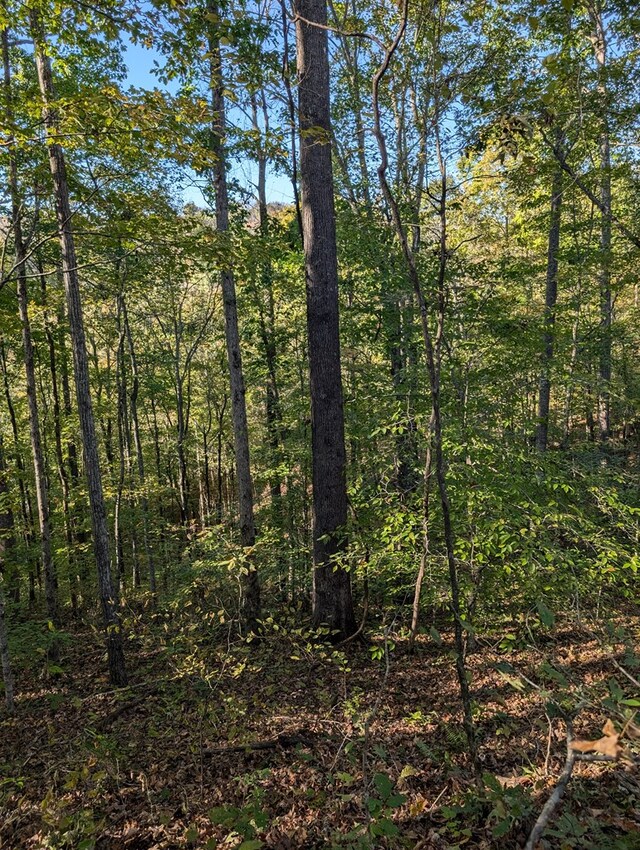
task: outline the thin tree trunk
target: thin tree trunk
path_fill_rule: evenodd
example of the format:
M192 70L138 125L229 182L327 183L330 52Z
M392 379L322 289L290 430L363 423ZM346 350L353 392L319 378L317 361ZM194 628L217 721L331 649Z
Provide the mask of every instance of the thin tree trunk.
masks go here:
M560 242L562 187L563 178L561 169L555 168L553 179L549 228L544 319L544 330L541 372L539 382L537 426L536 433L536 449L541 453L546 452L548 440L551 388L551 371L554 352L555 323L558 282L558 254Z
M188 470L185 448L186 434L187 430L185 412L184 383L184 376L181 369L180 354L180 344L181 324L176 316L174 322L175 347L174 356L174 363L176 399L177 454L179 467L178 488L181 524L186 528L190 518L190 506Z
M114 512L114 535L116 551L116 571L121 591L125 589L126 578L126 570L121 517L126 468L125 447L126 409L126 380L124 372L124 358L125 336L122 317L122 290L119 291L117 299L117 320L118 342L116 357L117 416L118 450L118 474Z
M432 431L434 423L434 415L432 410L428 431L428 441L425 459L423 483L423 546L420 563L414 589L414 596L412 608L412 616L409 641L409 651L413 652L419 624L421 595L429 552L429 537L430 501L432 466Z
M440 243L440 261L438 291L438 332L434 343L429 326L427 306L415 257L409 244L406 230L402 222L399 207L387 181L388 157L386 142L381 123L379 96L380 84L405 33L408 15L408 0L403 0L401 24L373 79L372 88L372 104L374 116L374 135L377 141L380 157L378 176L383 195L390 211L394 228L405 261L408 274L419 308L422 332L426 354L431 394L434 427L433 438L436 477L439 492L450 586L456 656L456 669L463 710L463 722L476 779L480 778L480 767L477 756L477 746L465 657L460 585L454 546L454 538L447 482L443 443L440 388L440 344L442 337L444 313L444 274L447 256L446 243L446 173L438 139L438 122L437 105L434 124L442 181L442 193L438 207L441 220Z
M52 407L56 463L61 486L65 536L65 541L67 549L67 573L69 581L72 609L74 616L78 616L78 598L74 566L75 559L74 554L73 520L71 508L71 497L68 472L65 463L62 442L62 430L60 398L55 339L47 306L47 291L46 278L40 257L37 257L37 265L40 278L42 299L44 307L45 329L48 347L49 359L49 370L51 379Z
M5 466L2 435L0 435L0 662L2 669L6 705L9 713L13 713L15 709L14 696L14 683L11 666L7 635L4 589L6 585L5 578L8 572L7 563L14 551L14 524L13 515L8 497L7 471Z
M63 408L65 417L69 418L72 416L71 391L69 377L69 369L66 345L66 333L65 329L66 317L63 305L58 320L59 326L60 368ZM78 452L76 442L70 438L67 443L67 456L72 488L78 487L80 473L78 461ZM86 535L82 533L79 537L79 542L86 542Z
M331 153L330 94L328 47L326 0L295 0L299 94L300 157L307 308L311 405L313 506L313 561L312 618L314 626L328 625L341 640L349 637L356 629L349 572L340 565L339 560L346 547L347 508L343 397L340 356L338 280L336 231Z
M154 599L157 592L155 564L151 545L149 529L149 507L146 486L144 462L138 412L139 378L138 365L128 315L124 294L122 300L123 322L129 349L132 378L130 397L130 407L139 484L141 492L141 501L143 516L143 537L149 580L149 588Z
M289 121L291 169L291 181L296 213L296 217L301 243L304 239L301 206L299 188L297 147L296 142L296 112L291 83L291 72L289 58L289 24L287 8L284 0L280 0L282 18L283 56L282 65L282 77L285 88Z
M33 520L30 496L25 477L25 468L20 446L16 415L10 388L4 341L0 338L0 361L2 365L4 394L12 430L15 463L18 474L18 484L20 496L20 509L23 537L29 560L29 603L35 603L35 576L31 558L33 534ZM19 600L19 574L13 569L10 582L12 594Z
M217 413L217 437L216 435L217 449L216 453L217 461L216 477L217 489L216 512L216 519L218 526L222 522L224 502L223 483L222 452L224 414L227 406L227 397L225 396L223 403Z
M56 629L60 624L56 590L56 580L51 545L51 530L48 489L37 398L34 350L28 308L26 253L22 230L21 211L21 201L18 182L18 170L15 152L11 145L9 161L9 193L11 198L12 218L16 264L18 304L21 322L30 434L40 535L40 548L44 579L47 614ZM11 133L13 126L13 102L9 58L8 33L6 29L2 33L6 120ZM50 654L53 660L58 657L58 644L54 641L50 647Z
M251 472L245 389L239 333L235 284L233 269L229 266L220 273L224 306L225 332L229 373L238 493L239 522L241 543L248 557L247 570L243 577L242 609L245 627L249 632L257 630L257 621L260 611L260 590L258 574L251 557L251 550L255 543L255 532L252 477ZM219 36L215 24L211 24L209 34L210 75L212 94L212 108L213 114L211 132L212 147L215 154L214 173L216 226L218 233L227 234L229 230L229 208L227 183L225 142L226 134L225 105L222 60ZM214 16L218 14L217 2L209 3L209 10Z
M71 222L72 217L63 150L56 140L58 119L53 103L54 93L50 62L46 52L46 37L42 22L37 11L31 10L30 17L39 85L43 103L43 118L48 140L47 148L54 191L54 196L62 256L62 265L72 342L77 401L83 444L85 470L90 501L94 548L101 604L106 630L110 680L115 686L124 686L127 682L121 626L117 599L112 582L107 523L94 418L90 393L89 370L74 238Z
M265 261L261 264L260 285L256 290L256 301L258 309L260 332L268 374L266 389L266 420L268 440L270 449L270 490L275 528L281 532L283 523L281 497L282 499L282 479L279 469L282 457L281 432L282 413L277 375L277 354L272 265L268 251L269 223L266 192L266 171L267 161L264 145L260 144L258 155L258 199L260 236L264 243ZM264 132L268 132L268 112L264 91L261 91L261 98ZM254 95L252 102L253 125L256 132L261 132L258 120L257 99Z
M607 38L600 4L598 0L588 8L594 27L593 47L599 75L598 87L603 127L600 137L600 198L602 209L599 244L600 254L599 286L600 300L600 328L601 332L599 366L598 407L598 419L601 442L608 441L610 434L610 385L612 373L612 348L611 335L612 313L611 270L611 248L612 232L611 209L611 159L608 108L607 65Z

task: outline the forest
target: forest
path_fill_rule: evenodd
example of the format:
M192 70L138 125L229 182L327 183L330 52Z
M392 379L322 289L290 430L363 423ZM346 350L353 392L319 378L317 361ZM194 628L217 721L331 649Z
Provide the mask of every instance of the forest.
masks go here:
M626 0L0 0L0 378L0 848L23 850L461 850L635 850L640 839L640 4Z

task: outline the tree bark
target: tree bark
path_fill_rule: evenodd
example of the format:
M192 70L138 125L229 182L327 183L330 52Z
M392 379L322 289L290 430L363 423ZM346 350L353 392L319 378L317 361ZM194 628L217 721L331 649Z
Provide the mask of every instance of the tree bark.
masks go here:
M116 354L117 421L118 447L118 473L114 511L114 536L116 552L116 571L121 592L126 585L126 568L124 554L124 545L122 527L122 507L126 468L126 456L127 400L126 377L124 367L125 332L122 317L122 286L117 297L117 322L118 342Z
M543 454L547 448L549 423L551 388L551 369L554 353L554 335L558 282L558 254L560 242L562 187L562 171L556 167L553 178L547 256L542 365L539 381L538 410L536 436L536 449Z
M245 389L238 321L235 282L233 269L230 265L223 269L220 276L223 296L227 354L229 373L239 511L240 541L247 557L246 571L243 575L242 611L245 628L249 632L256 631L260 607L260 591L259 578L250 552L255 543L255 531L252 476L251 471ZM210 24L208 42L210 61L210 77L212 92L212 111L211 142L215 156L214 175L216 228L221 235L229 232L229 209L225 147L226 133L225 104L222 61L219 35L214 24ZM209 10L214 16L218 14L217 2L209 3Z
M8 498L8 489L7 476L4 457L2 437L0 434L0 663L2 670L6 705L9 713L13 713L15 709L14 696L14 685L7 636L7 632L4 591L7 561L14 548L14 524L13 515Z
M18 182L18 167L14 148L11 144L9 154L9 191L11 202L17 282L17 293L22 332L24 364L28 405L30 434L40 535L40 546L45 588L47 614L54 626L59 627L60 623L57 599L55 573L51 547L51 531L48 488L38 406L33 342L29 317L27 281L26 252L22 229L21 212L21 201ZM3 56L6 118L10 133L10 142L13 142L13 103L9 57L8 34L6 28L2 34L2 52ZM53 660L58 657L58 647L55 641L50 645L50 655Z
M20 512L22 523L22 534L28 555L29 600L31 604L35 602L35 576L31 557L33 533L33 521L31 500L25 477L25 468L20 446L16 416L10 389L8 370L4 342L0 337L0 362L2 366L4 394L12 430L15 463L17 471L18 484L20 495ZM19 597L19 575L16 570L12 570L10 585L13 595L17 601Z
M67 549L67 574L69 579L72 608L75 617L78 613L78 598L74 567L75 559L73 549L74 542L73 531L73 520L71 508L71 497L68 472L65 463L62 442L62 429L60 397L55 339L47 304L47 291L46 278L39 255L36 260L40 277L42 301L44 308L45 329L48 347L49 358L49 369L51 380L52 406L56 463L61 486L65 536L65 541Z
M141 503L143 515L143 537L149 580L149 588L154 599L157 592L155 564L150 538L149 527L149 509L146 485L144 462L138 412L139 378L138 364L131 331L125 298L123 294L122 299L123 322L128 344L132 377L132 382L130 396L130 410L136 456L138 479L141 492Z
M602 207L599 242L600 258L600 267L598 276L600 304L600 330L601 334L599 360L598 414L600 438L602 442L608 441L610 434L610 385L612 373L612 348L611 335L612 313L611 270L611 250L612 232L611 209L611 158L608 107L608 90L606 81L607 69L607 39L600 2L596 2L588 7L594 28L593 47L598 70L598 92L602 113L602 130L599 143L600 163L600 199Z
M46 37L42 22L37 11L31 10L30 18L39 86L43 104L43 120L47 135L49 164L53 182L56 213L62 256L62 266L72 343L77 402L83 445L85 470L90 502L94 548L98 577L99 592L107 636L107 646L110 681L117 686L124 686L127 682L122 632L117 599L112 582L108 532L96 432L90 391L89 370L74 238L64 153L57 139L58 118L54 106L54 93L50 61L46 51Z
M270 451L270 490L274 524L278 532L282 533L282 477L279 469L282 458L282 435L281 431L282 413L277 373L277 357L278 351L276 337L274 292L273 287L273 270L268 248L269 224L266 189L266 174L267 158L264 144L261 139L257 153L258 171L258 185L259 233L264 245L265 260L260 266L260 286L255 288L256 305L258 310L260 334L267 368L266 401L266 418L267 432ZM264 134L268 133L268 111L264 90L260 91ZM254 129L259 136L261 128L258 119L257 95L252 97L252 116Z
M463 710L463 724L477 782L481 777L470 691L465 658L461 596L443 444L440 383L441 344L443 331L445 300L444 288L447 257L447 173L440 145L439 126L439 109L436 102L434 122L436 149L442 183L438 209L440 220L437 329L434 340L429 325L428 311L419 270L402 221L398 202L389 185L387 174L389 162L386 140L382 127L379 95L381 82L388 69L392 59L405 34L408 17L408 0L403 0L400 23L393 41L387 48L372 81L372 105L374 117L374 132L380 156L378 175L383 196L388 206L394 228L406 266L408 276L418 304L431 392L435 470L440 500L451 596L451 609L453 617L457 675Z
M343 399L340 354L337 250L331 148L330 101L328 49L326 0L297 0L295 5L299 91L300 163L305 265L311 404L313 508L313 566L312 617L314 626L328 625L343 640L356 631L349 572L341 567L339 560L345 549L345 528L347 520L346 469Z

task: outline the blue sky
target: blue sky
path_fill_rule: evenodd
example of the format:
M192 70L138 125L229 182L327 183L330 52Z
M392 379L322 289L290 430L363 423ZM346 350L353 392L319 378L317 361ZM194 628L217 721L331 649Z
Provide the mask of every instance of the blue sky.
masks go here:
M126 47L124 58L128 71L126 83L131 86L148 89L159 88L166 88L171 91L172 85L165 86L159 83L157 78L153 73L154 63L162 64L162 57L157 51L129 42ZM291 184L287 176L271 172L267 173L267 198L269 202L293 203L293 194ZM253 188L257 180L257 164L247 160L232 164L232 177L248 190L256 192ZM184 203L192 202L200 206L207 206L197 185L186 186L182 194ZM192 180L197 181L195 173Z

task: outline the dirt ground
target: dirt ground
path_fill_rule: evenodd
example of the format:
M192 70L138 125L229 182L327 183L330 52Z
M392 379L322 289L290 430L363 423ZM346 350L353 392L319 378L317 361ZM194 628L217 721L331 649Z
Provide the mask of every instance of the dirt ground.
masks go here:
M151 638L128 640L131 686L120 693L108 688L99 636L81 630L66 643L58 676L17 673L18 713L0 721L0 848L27 850L152 850L229 848L286 850L293 848L520 848L564 767L567 729L561 712L581 706L572 723L576 738L597 739L608 717L619 730L638 693L613 662L610 651L588 631L563 625L532 645L488 638L469 658L483 781L481 791L475 785L461 720L457 683L447 635L440 646L428 635L421 637L412 656L400 637L387 645L378 637L376 654L366 645L349 646L342 652L313 649L276 631L257 647L206 646L200 638L191 645L155 645ZM640 847L640 788L637 769L637 741L623 740L625 757L614 763L579 763L539 847L627 850ZM628 615L625 629L638 637L640 615Z

